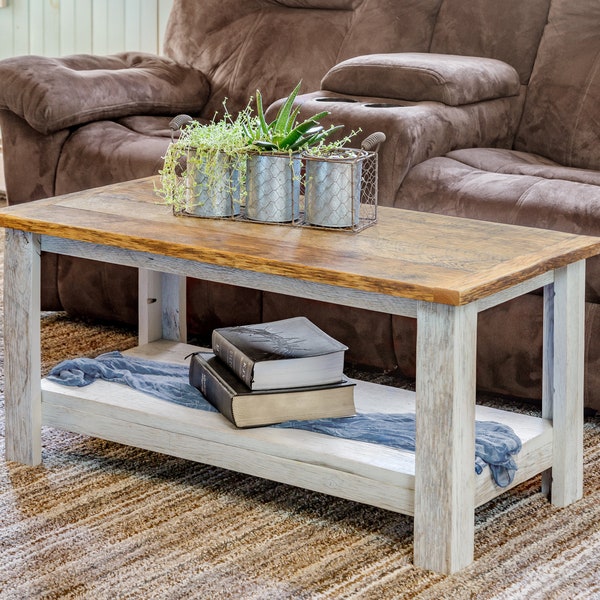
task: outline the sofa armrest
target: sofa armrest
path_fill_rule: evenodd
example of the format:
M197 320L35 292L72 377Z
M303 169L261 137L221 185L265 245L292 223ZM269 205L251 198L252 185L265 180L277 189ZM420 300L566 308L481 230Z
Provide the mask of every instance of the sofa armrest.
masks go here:
M315 92L299 96L296 101L301 107L301 115L308 115L325 110L330 113L320 121L326 127L333 125L344 125L340 137L358 129L360 134L351 140L350 146L358 147L363 138L375 131L383 131L387 138L379 150L379 202L383 205L392 205L397 192L405 176L412 167L432 157L444 155L452 150L475 147L511 147L521 114L526 89L524 85L518 95L458 106L451 106L438 102L426 101L422 102L392 101L379 97L366 97L342 96L328 92ZM278 108L279 101L268 108L268 117Z
M390 98L414 102L435 101L454 106L458 106L493 99L518 95L520 88L519 75L513 67L499 60L478 57L425 53L398 53L365 55L349 59L338 64L328 71L320 84L323 90L344 94Z
M0 109L9 110L24 120L39 133L45 134L76 125L97 120L118 118L138 114L173 114L199 111L207 101L210 89L206 76L198 70L152 54L126 52L110 56L76 55L60 58L49 58L37 56L21 56L0 61Z

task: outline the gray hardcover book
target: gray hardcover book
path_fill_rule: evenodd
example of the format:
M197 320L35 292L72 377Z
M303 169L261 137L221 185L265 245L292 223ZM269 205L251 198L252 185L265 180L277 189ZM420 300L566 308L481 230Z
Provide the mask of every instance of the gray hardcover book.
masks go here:
M199 389L206 399L237 427L253 427L278 423L289 420L305 420L325 418L347 417L355 414L354 395L354 383L345 378L338 384L267 391L252 391L237 378L218 357L211 353L195 353L191 358L189 378L190 384Z
M276 389L338 383L343 379L344 355L347 347L327 334L305 317L295 317L287 319L259 324L214 329L212 336L212 350L252 390Z

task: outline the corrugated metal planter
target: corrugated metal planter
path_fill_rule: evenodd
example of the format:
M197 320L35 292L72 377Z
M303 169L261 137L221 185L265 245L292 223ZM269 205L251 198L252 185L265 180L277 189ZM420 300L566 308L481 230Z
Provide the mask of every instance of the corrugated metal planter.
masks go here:
M248 155L246 178L246 217L252 220L266 222L291 222L299 218L299 209L301 162L299 156L289 154L257 153Z
M353 227L359 224L360 212L363 162L369 154L363 150L346 149L342 152L322 157L314 157L306 153L305 194L305 217L308 224L337 228Z
M240 214L241 184L241 169L245 168L245 161L238 157L232 157L224 153L217 153L200 158L196 157L192 160L188 159L188 165L185 213L189 215L204 217L229 217Z

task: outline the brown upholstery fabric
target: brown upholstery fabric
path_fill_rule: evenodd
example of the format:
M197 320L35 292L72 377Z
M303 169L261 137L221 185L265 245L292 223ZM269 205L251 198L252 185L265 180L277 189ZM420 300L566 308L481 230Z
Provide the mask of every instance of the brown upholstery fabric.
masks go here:
M437 19L429 51L436 53L495 58L513 66L519 74L521 83L527 84L536 58L539 43L546 21L551 0L504 0L500 1L480 0L445 0L441 5Z
M134 53L122 53L117 55L105 57L78 55L56 59L37 56L21 56L0 62L0 79L4 83L0 89L0 109L9 110L26 121L37 131L45 134L86 122L140 114L167 114L201 110L209 94L208 81L203 73L167 59L148 54Z
M69 130L62 130L49 135L42 134L31 128L22 118L7 110L0 110L0 127L2 131L4 170L8 201L13 205L54 195L54 182L58 163L63 145L69 134Z
M97 121L75 129L63 146L55 183L55 194L62 194L116 182L129 180L154 175L162 168L164 156L170 141L168 126L169 117L149 117L133 119L133 125L138 127L138 132L127 126L132 124L131 120L115 121ZM145 131L139 131L143 123Z
M591 169L600 169L600 120L598 111L600 104L600 4L597 0L553 0L548 23L540 45L538 58L532 76L522 121L515 144L516 149L539 154L550 158L563 165Z
M298 101L302 103L303 114L309 114L328 109L333 114L322 121L325 125L341 123L345 125L343 133L348 134L354 129L362 132L352 140L352 145L358 145L364 137L376 131L384 131L387 138L379 151L379 205L392 206L403 179L412 167L432 157L439 156L458 148L491 146L508 147L512 145L514 133L518 125L524 94L456 107L434 102L411 103L392 99L364 97L342 97L347 101L339 102L340 97L328 92L318 92L300 96Z
M321 83L321 89L343 94L389 98L416 102L423 101L435 101L455 106L520 94L520 84L518 74L510 65L494 59L425 53L387 53L362 56L340 62L327 72Z
M304 92L319 89L320 80L330 67L345 58L374 52L427 51L441 0L347 0L282 2L273 0L208 0L195 4L185 0L175 0L165 37L164 49L167 55L178 61L190 64L208 75L211 87L211 98L201 115L208 118L222 109L222 99L227 97L230 110L241 110L259 87L267 104L288 94L301 78Z

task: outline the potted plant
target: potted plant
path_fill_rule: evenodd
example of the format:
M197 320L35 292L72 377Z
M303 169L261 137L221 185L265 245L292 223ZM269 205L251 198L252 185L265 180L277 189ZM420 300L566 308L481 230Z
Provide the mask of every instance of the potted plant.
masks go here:
M376 158L376 152L379 146L385 139L385 135L379 131L369 136L363 141L360 149L345 147L353 133L342 140L327 144L322 143L305 151L303 155L306 164L305 185L305 216L308 223L314 225L338 228L355 228L359 223L360 218L361 196L363 192L363 179L366 172ZM369 202L376 200L369 197Z
M301 86L301 81L281 106L273 121L266 122L260 90L256 95L256 119L254 128L248 128L247 135L256 151L248 155L247 170L247 179L246 216L251 219L262 221L288 222L296 220L299 215L299 205L301 166L300 151L323 142L326 137L342 127L337 125L326 129L317 122L329 113L325 110L298 123L300 107L292 107Z
M246 158L249 141L247 133L249 127L253 126L251 111L247 108L234 118L225 110L225 116L205 124L193 119L183 127L179 138L170 145L165 156L163 167L159 173L161 186L158 192L168 204L172 205L175 212L189 215L207 217L225 217L239 214L243 195L246 169Z

